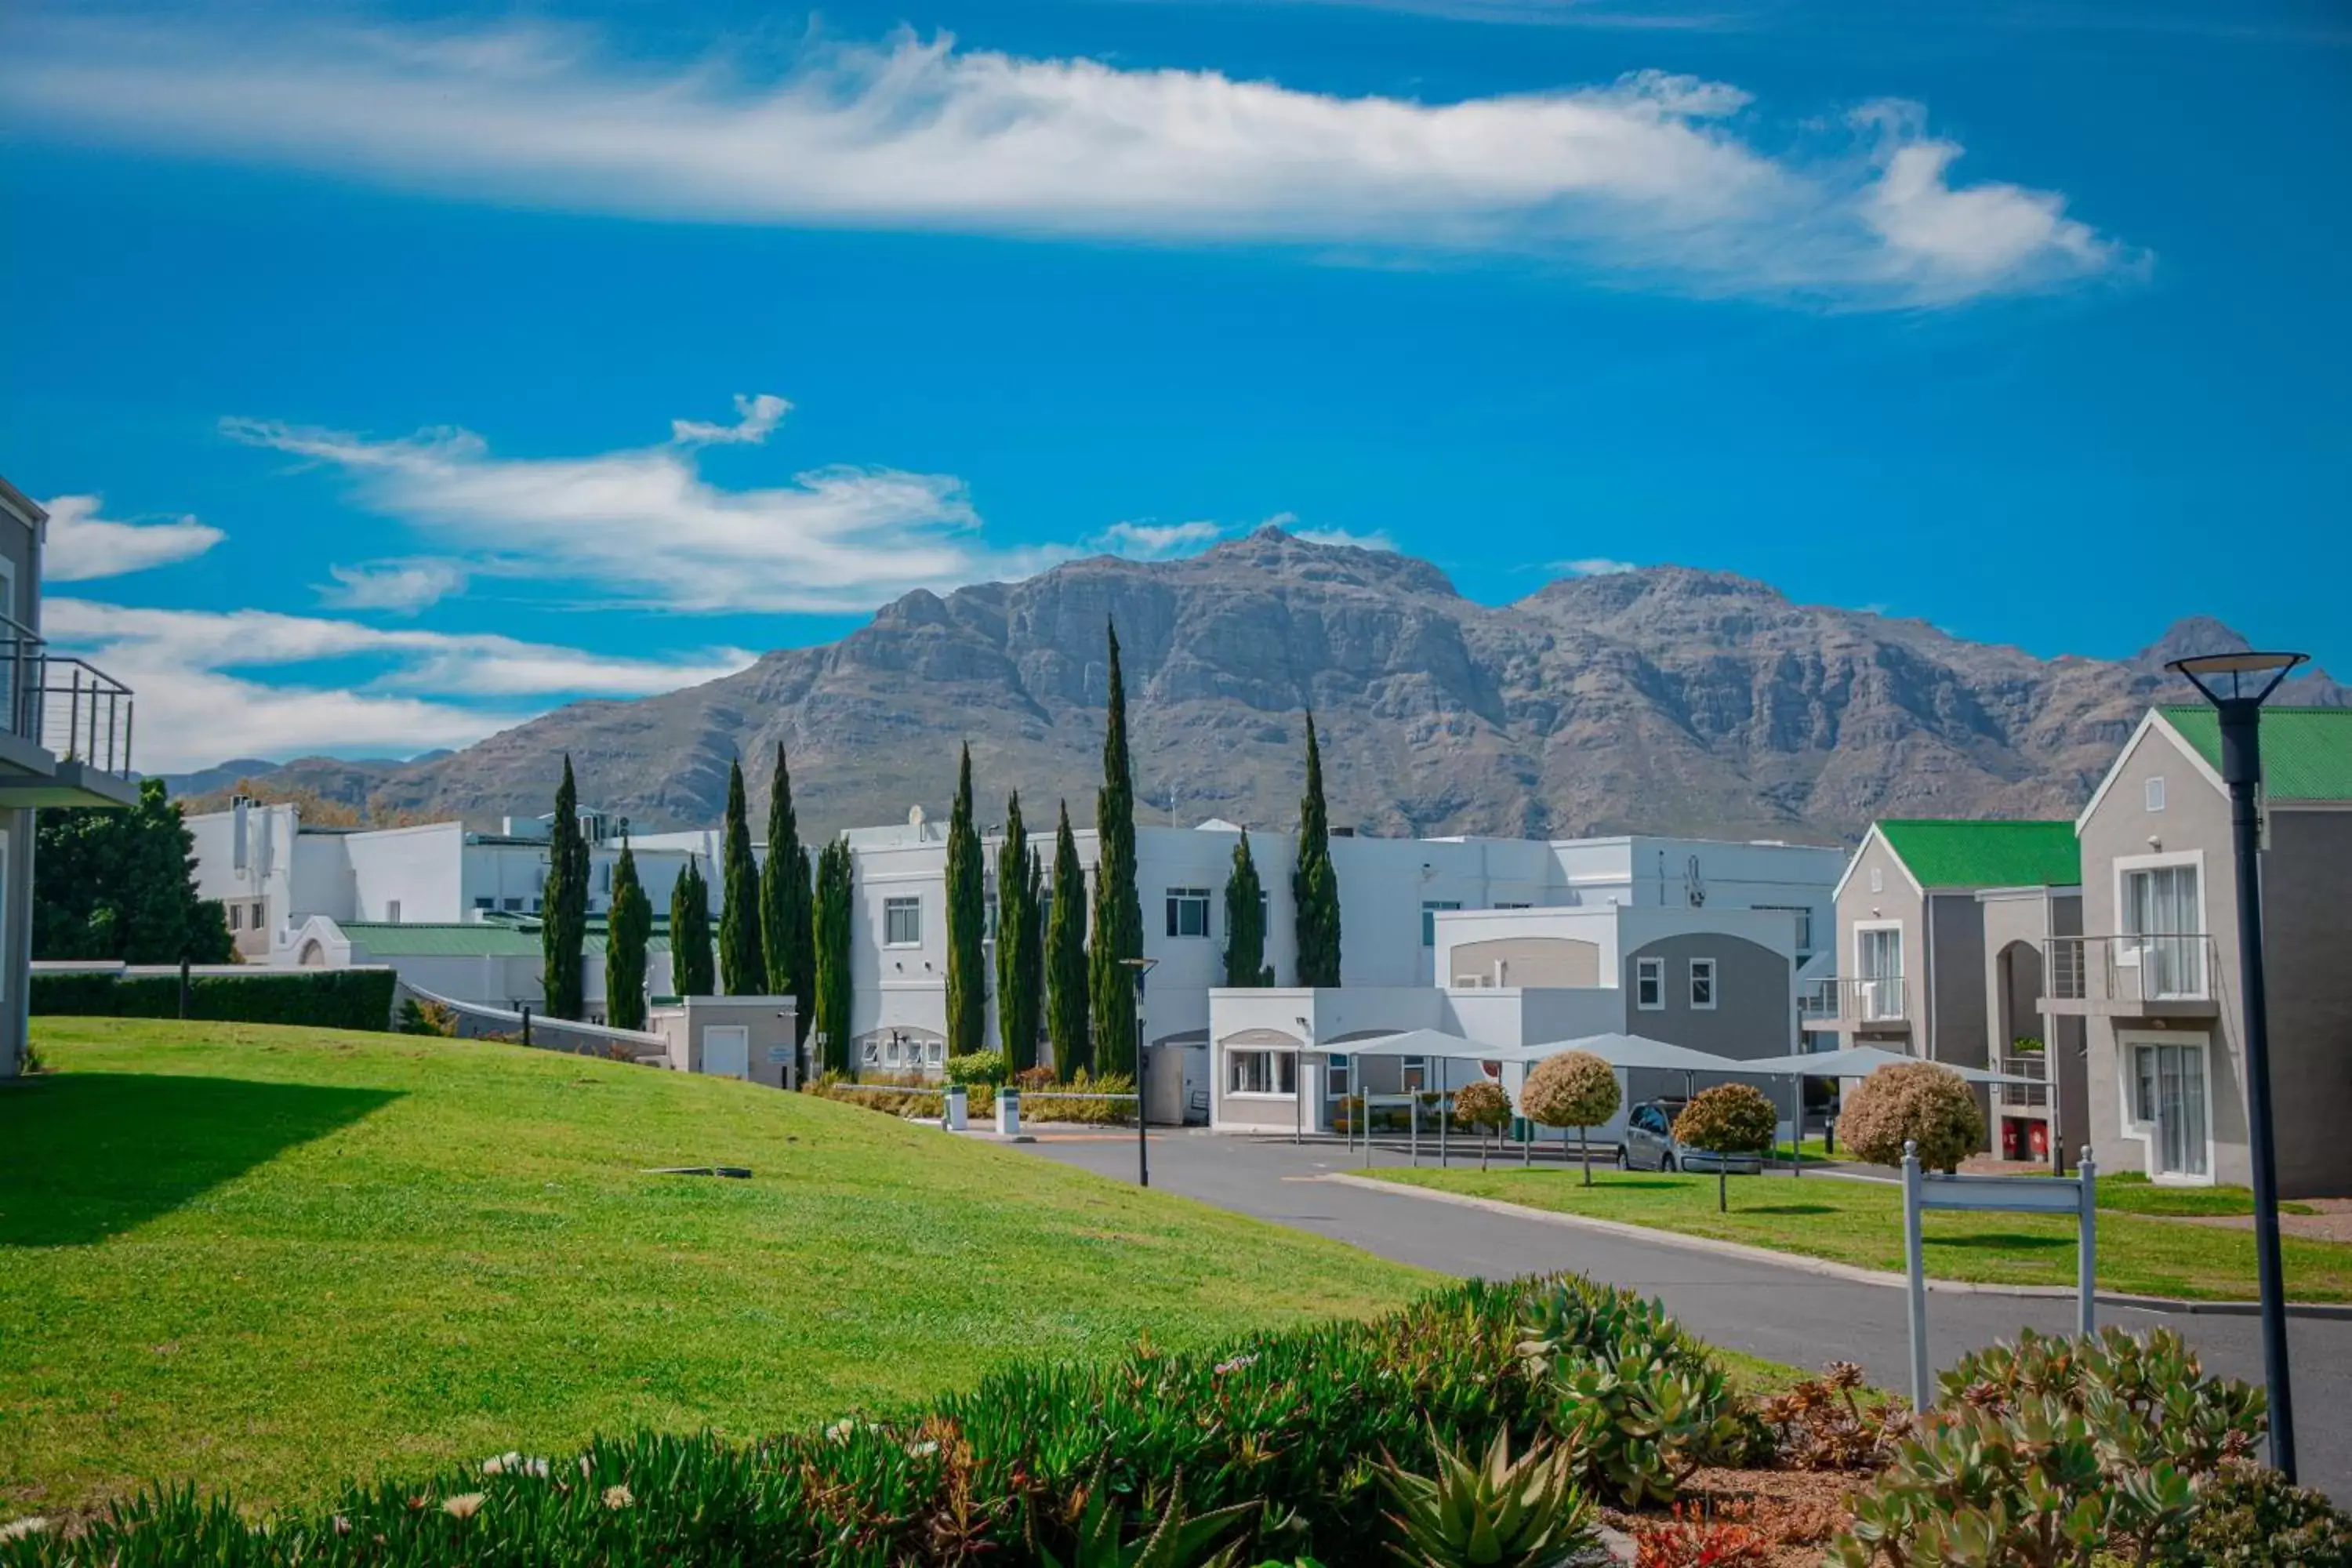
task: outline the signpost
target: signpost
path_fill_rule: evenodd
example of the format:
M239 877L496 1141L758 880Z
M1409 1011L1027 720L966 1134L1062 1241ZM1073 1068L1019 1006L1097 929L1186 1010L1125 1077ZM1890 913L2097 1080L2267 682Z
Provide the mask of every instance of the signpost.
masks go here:
M1903 1164L1905 1244L1909 1304L1912 1405L1920 1413L1931 1407L1934 1384L1927 1336L1927 1300L1922 1226L1924 1210L1937 1209L2074 1214L2078 1222L2078 1333L2088 1335L2095 1328L2095 1163L2090 1148L2084 1148L2076 1175L2070 1177L1950 1175L1924 1172L1914 1143L1906 1142Z

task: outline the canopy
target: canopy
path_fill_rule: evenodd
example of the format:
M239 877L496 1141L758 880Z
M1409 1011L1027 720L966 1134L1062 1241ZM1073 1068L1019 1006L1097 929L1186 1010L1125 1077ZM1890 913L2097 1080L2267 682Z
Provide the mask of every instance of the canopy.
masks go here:
M1926 1059L1872 1047L1853 1047L1835 1051L1796 1055L1727 1064L1721 1070L1785 1076L1843 1078L1864 1078L1884 1068ZM1947 1063L1937 1063L1968 1082L1980 1084L2040 1085L2043 1079L2006 1074Z
M1375 1037L1337 1042L1324 1042L1306 1048L1331 1056L1391 1058L1395 1057L1424 1057L1491 1061L1525 1059L1515 1054L1524 1047L1490 1045L1432 1029L1419 1029Z
M1648 1037L1617 1033L1608 1033L1517 1048L1507 1059L1529 1063L1569 1051L1585 1051L1619 1068L1651 1068L1692 1072L1739 1072L1747 1069L1750 1064Z

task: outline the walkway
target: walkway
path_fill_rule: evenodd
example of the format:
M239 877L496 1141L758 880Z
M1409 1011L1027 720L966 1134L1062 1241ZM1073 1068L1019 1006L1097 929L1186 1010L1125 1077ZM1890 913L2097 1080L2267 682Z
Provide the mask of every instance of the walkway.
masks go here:
M1908 1377L1906 1303L1901 1290L1423 1199L1315 1179L1327 1172L1361 1170L1362 1155L1332 1144L1172 1131L1153 1133L1150 1154L1154 1187L1326 1236L1402 1262L1454 1275L1504 1278L1561 1268L1662 1299L1691 1331L1715 1343L1810 1369L1839 1358L1858 1363L1882 1386L1901 1387ZM2340 1498L2352 1497L2352 1321L2296 1319L2290 1321L2303 1479ZM2070 1332L2074 1307L2070 1300L1934 1292L1928 1310L1939 1363L2026 1327L2054 1333ZM2102 1308L2101 1321L2135 1329L2159 1323L2178 1329L2198 1349L2209 1372L2261 1383L2259 1325L2253 1317L2173 1314ZM1066 1138L1046 1131L1031 1152L1131 1182L1137 1170L1134 1139ZM1402 1164L1402 1156L1381 1151L1380 1164Z

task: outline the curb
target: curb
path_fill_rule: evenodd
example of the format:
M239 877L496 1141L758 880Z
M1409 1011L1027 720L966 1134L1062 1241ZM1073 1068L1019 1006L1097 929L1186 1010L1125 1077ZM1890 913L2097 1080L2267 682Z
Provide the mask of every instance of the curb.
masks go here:
M1328 1173L1313 1179L1366 1189L1403 1194L1511 1216L1811 1273L1844 1281L1899 1289L1908 1286L1905 1275L1776 1251L1772 1249L1601 1218L1573 1215L1343 1173ZM2250 1300L2199 1300L2101 1292L2094 1297L2096 1305L2185 1315L2256 1316L2261 1303ZM1926 1282L1929 1292L2074 1300L2077 1294L2070 1288L1958 1281L1931 1278ZM2288 1316L2322 1321L2352 1321L2352 1303L2288 1302Z

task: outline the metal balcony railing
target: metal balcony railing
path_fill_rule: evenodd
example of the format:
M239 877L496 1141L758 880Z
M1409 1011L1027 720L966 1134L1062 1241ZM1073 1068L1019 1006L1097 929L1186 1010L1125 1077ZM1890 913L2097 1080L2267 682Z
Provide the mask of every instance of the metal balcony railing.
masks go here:
M2047 1108L2049 1101L2047 1057L2042 1053L2021 1054L1999 1057L1996 1070L2003 1074L2042 1080L2032 1084L2002 1084L1995 1087L1996 1102L2007 1109Z
M131 776L134 696L129 686L80 658L49 653L45 638L0 615L0 713L9 732L39 745L61 760L72 760L99 772L122 777Z
M2130 1004L2213 1001L2215 982L2215 940L2207 933L2126 933L2108 935L2056 937L2045 941L2046 993L2053 1000Z
M1908 1017L1907 987L1903 975L1824 979L1814 982L1799 994L1801 1021L1845 1025L1903 1021Z

